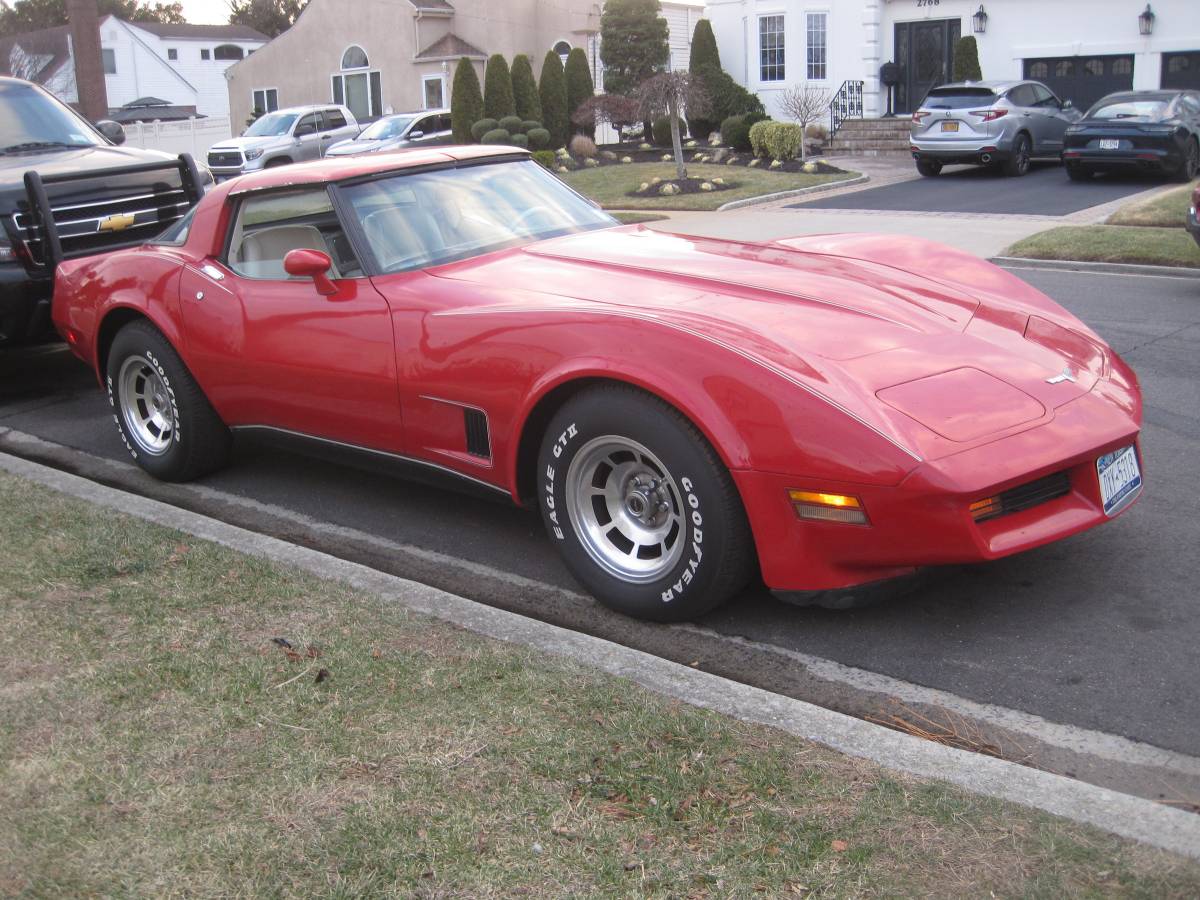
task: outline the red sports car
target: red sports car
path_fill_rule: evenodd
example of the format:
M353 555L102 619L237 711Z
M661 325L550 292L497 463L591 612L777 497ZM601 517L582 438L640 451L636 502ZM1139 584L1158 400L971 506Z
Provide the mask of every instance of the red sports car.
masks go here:
M999 268L944 246L895 236L831 235L758 243L680 236L620 225L519 151L461 146L319 162L247 175L212 189L185 219L145 246L59 265L53 316L66 340L106 386L119 433L138 465L164 480L192 479L225 463L234 431L264 428L416 462L540 507L552 542L580 582L615 610L656 621L692 618L726 600L757 574L784 599L801 600L910 573L918 566L989 561L1100 525L1130 506L1143 487L1138 442L1142 403L1135 374L1096 334L1041 293Z

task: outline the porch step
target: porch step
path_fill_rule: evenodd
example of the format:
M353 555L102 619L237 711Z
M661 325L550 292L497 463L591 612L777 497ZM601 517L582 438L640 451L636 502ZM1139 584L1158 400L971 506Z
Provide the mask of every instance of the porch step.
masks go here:
M843 121L826 152L833 154L870 156L907 154L909 146L909 119L904 117L874 119L848 119Z

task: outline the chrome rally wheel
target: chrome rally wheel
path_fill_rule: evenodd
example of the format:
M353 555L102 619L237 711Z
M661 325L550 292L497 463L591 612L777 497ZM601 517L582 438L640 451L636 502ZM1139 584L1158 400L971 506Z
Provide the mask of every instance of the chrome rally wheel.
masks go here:
M130 357L123 361L118 377L118 394L120 410L128 434L142 452L157 456L167 452L175 434L175 416L171 394L162 377L146 358Z

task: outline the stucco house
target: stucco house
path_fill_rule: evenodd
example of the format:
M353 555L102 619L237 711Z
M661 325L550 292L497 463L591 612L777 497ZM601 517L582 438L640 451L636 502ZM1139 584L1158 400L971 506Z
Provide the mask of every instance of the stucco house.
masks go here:
M101 51L109 106L115 110L141 98L156 98L173 107L191 109L202 116L224 116L228 114L228 93L224 76L225 69L266 44L269 38L250 27L233 25L178 25L124 21L111 15L100 18ZM0 39L0 66L5 73L37 82L70 104L79 102L70 32L66 25Z
M454 67L462 56L474 61L482 82L484 62L490 54L501 53L509 60L518 53L528 54L537 74L546 51L554 48L564 57L574 47L584 48L592 64L594 80L600 85L599 30L602 4L593 0L311 0L294 25L258 52L227 70L229 105L235 124L245 121L255 107L263 112L294 105L330 102L345 103L362 120L388 113L448 106ZM663 0L662 13L670 28L671 66L687 68L692 30L703 13L703 0Z
M777 98L784 89L800 82L816 83L835 94L845 86L860 88L864 115L879 116L887 110L887 90L880 80L880 67L889 61L898 64L901 77L893 96L895 112L910 113L933 85L952 80L953 46L961 36L975 35L984 79L1036 78L1080 108L1115 90L1167 87L1200 88L1200 4L1195 0L946 0L707 0L706 15L711 20L724 67L744 86L760 95L771 114L778 114Z

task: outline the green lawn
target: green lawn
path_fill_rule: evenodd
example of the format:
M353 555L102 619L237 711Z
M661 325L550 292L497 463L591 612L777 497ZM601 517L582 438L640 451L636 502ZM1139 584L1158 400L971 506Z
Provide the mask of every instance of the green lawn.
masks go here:
M1005 250L1001 256L1042 259L1130 263L1185 267L1200 267L1200 249L1184 228L1138 227L1102 225L1098 226L1061 226L1044 231L1019 241Z
M0 479L0 885L0 895L40 897L831 897L867 896L1200 897L1200 866L1053 817L886 771L793 737L674 702L591 670L412 615L391 603L55 494L4 474Z
M1184 227L1187 211L1195 184L1193 183L1164 193L1146 202L1129 204L1122 207L1107 220L1107 224L1112 225L1160 227Z
M618 211L611 214L623 224L643 224L658 221L668 220L669 216L652 213L627 212Z
M782 173L756 168L710 164L687 164L689 177L708 179L720 177L733 187L725 191L661 197L631 197L626 194L652 178L675 179L676 171L673 163L635 163L576 170L560 177L575 190L611 209L714 210L728 202L784 191L793 190L857 177L859 173L851 172L835 175L814 175Z

